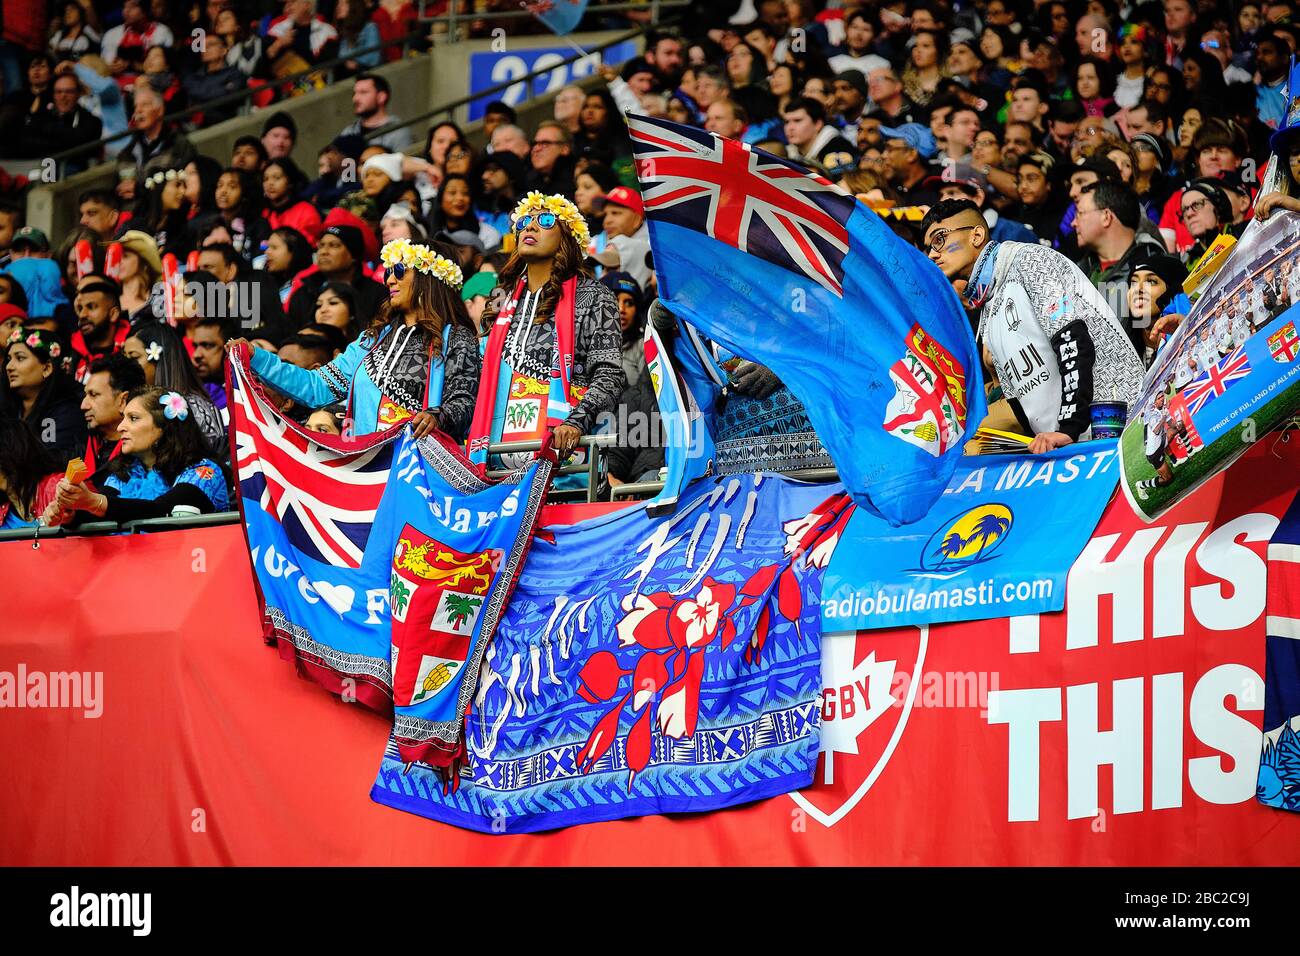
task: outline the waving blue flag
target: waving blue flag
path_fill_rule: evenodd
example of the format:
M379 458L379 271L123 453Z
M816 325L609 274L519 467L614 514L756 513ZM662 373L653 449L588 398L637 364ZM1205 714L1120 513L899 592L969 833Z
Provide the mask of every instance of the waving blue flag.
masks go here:
M824 179L784 159L698 129L640 116L628 117L662 299L671 311L737 354L770 367L805 404L811 422L855 501L896 525L922 518L945 488L961 453L964 437L985 415L977 351L968 322L951 284L926 257L894 235L877 215Z
M574 31L586 11L588 0L526 0L524 6L539 20L557 35L564 35Z

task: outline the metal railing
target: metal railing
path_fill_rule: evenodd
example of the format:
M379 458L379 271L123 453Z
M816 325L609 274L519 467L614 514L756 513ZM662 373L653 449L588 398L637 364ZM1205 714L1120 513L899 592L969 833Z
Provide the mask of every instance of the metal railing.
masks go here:
M330 74L332 83L333 71L358 57L400 47L404 54L416 43L426 39L417 29L413 29L403 37L351 51L345 56L332 59L278 79L253 81L246 88L205 101L201 104L163 116L164 128L174 127L199 114L233 105L243 106L255 96L268 89L273 90L292 85L322 72ZM129 128L123 132L55 154L49 158L57 164L105 151L110 143L128 139L137 131Z

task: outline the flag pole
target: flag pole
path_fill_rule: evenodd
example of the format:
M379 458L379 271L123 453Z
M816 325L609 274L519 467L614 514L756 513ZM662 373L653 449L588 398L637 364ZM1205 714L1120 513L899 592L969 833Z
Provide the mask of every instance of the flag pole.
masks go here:
M567 35L563 35L556 33L540 16L538 11L533 3L528 0L521 0L519 5L545 26L551 29L556 38L561 40L567 45L583 57L590 57L592 54L574 41Z

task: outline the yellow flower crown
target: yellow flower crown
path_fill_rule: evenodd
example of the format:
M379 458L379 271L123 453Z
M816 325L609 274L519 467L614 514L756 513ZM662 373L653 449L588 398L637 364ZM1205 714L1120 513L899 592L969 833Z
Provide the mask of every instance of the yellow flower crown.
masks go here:
M589 229L585 219L574 203L563 196L558 194L548 196L536 191L530 191L517 205L511 216L512 227L519 218L528 213L537 213L548 212L554 214L558 220L566 225L584 254L591 239Z
M414 243L407 239L401 238L390 241L383 246L380 258L382 264L386 269L398 264L427 275L433 275L454 289L459 289L464 281L461 269L455 262L440 255L428 246Z

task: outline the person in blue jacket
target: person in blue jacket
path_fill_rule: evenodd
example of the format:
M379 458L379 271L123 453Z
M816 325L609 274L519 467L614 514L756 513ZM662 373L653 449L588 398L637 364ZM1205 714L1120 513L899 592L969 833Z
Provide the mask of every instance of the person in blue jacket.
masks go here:
M371 434L410 421L418 439L438 428L458 441L463 440L473 415L481 366L477 337L459 292L464 277L455 262L426 246L399 239L386 243L381 253L389 296L368 329L340 355L319 369L305 370L284 362L267 350L253 349L250 369L263 382L306 408L319 409L335 403L346 403L350 438ZM246 341L237 338L227 343L228 351Z

